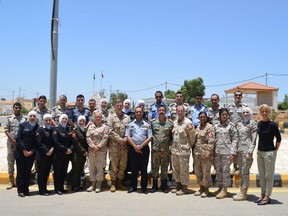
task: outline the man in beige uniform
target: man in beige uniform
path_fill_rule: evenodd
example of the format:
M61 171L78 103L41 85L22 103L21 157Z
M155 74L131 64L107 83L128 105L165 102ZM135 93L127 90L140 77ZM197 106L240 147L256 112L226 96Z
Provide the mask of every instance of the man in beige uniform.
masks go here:
M89 146L88 150L89 168L89 178L91 182L91 186L87 190L87 192L92 192L94 189L97 194L101 191L101 185L104 178L104 169L106 165L107 149L108 149L107 144L109 136L109 127L102 122L102 113L98 110L94 112L94 119L95 123L89 126L86 136L86 139Z
M13 115L8 117L4 128L4 131L7 137L7 155L8 169L9 181L8 185L6 189L11 189L17 185L15 185L14 174L14 166L15 162L14 153L16 149L16 137L19 127L21 123L25 122L25 118L21 115L21 109L22 105L18 102L13 103Z
M108 117L107 124L112 130L110 134L111 134L109 141L109 156L111 164L109 172L112 184L111 185L110 192L115 192L117 187L117 189L126 190L125 186L121 183L124 178L124 173L126 168L127 162L128 152L127 143L126 145L127 138L125 137L125 133L127 126L130 121L130 117L122 112L123 107L123 103L121 99L117 99L115 105L115 113L110 113ZM118 136L114 136L113 132L117 134Z
M171 192L176 192L176 195L180 195L187 194L187 187L189 183L189 161L192 147L195 141L195 130L192 121L185 117L185 109L183 105L179 105L176 109L177 116L177 120L174 121L173 136L173 141L171 151L172 156L171 158L174 177L177 183L176 190Z

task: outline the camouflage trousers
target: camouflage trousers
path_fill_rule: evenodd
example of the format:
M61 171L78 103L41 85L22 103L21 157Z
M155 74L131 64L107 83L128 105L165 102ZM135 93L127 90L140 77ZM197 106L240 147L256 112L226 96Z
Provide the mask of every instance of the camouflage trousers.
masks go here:
M207 159L202 159L204 158L200 156L202 155L195 155L194 153L194 159L195 169L195 173L197 180L198 184L207 188L211 186L211 181L212 183L210 171L211 169L211 160Z
M249 172L253 162L253 160L252 156L250 160L247 160L246 157L246 153L240 152L238 152L237 155L237 163L239 167L241 182L241 187L244 188L248 188L249 186L250 176L250 172Z
M230 168L231 162L229 159L229 155L225 154L217 154L216 152L215 157L216 175L216 176L218 187L228 187L231 185L230 172Z
M14 153L16 149L16 145L14 145L9 142L7 142L7 158L8 168L9 182L10 182L14 184L14 175L15 167L14 169L15 162Z
M92 152L89 152L88 156L89 164L89 178L91 182L98 181L102 182L104 179L104 169L106 166L106 162L107 152L101 152L101 151L96 153Z
M128 152L127 150L120 150L120 149L116 151L115 150L109 152L110 166L109 172L111 180L116 180L117 178L121 180L124 179L125 172L127 164Z
M176 182L180 182L183 185L188 185L189 183L189 163L190 155L176 155L172 154L171 157L173 172L174 177Z
M168 175L169 157L169 152L167 151L158 151L152 150L151 155L152 174L152 178L156 179L159 178L159 169L161 165L161 180L166 180Z

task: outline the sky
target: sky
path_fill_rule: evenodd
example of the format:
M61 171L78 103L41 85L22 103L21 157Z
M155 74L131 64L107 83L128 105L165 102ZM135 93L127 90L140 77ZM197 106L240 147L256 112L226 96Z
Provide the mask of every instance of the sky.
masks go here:
M127 94L129 98L136 101L154 96L155 91L179 90L184 81L202 77L205 87L205 97L209 97L213 92L222 96L226 90L249 81L271 86L279 88L278 101L283 101L284 95L288 93L287 87L288 75L288 0L233 0L140 0L108 0L104 1L94 0L59 0L59 15L60 23L59 30L58 53L57 96L65 93L68 97L68 101L75 101L76 95L82 94L89 99L94 93L103 89L108 99L111 92L115 93L118 91ZM0 98L13 99L17 97L34 98L40 95L46 95L49 99L51 52L51 40L50 36L52 8L53 0L0 0L0 27L1 31L0 50ZM101 80L101 73L105 76Z

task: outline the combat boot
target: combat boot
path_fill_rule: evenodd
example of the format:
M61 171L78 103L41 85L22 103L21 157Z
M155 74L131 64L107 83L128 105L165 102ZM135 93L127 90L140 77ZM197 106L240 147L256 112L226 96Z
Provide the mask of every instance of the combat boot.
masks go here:
M101 191L101 187L102 181L97 181L96 183L96 187L95 192L98 193Z
M167 179L165 180L161 180L161 189L164 193L168 193L169 192L167 183Z
M238 194L233 196L233 200L236 201L243 201L247 199L247 188L245 188L241 187L240 189L240 193L238 193Z
M121 190L127 190L127 188L123 185L122 180L118 179L117 179L117 188Z
M211 194L215 195L214 196L218 195L222 190L223 187L221 186L219 186L219 188Z
M204 186L200 185L200 189L196 192L193 194L196 196L200 196L204 191Z
M222 199L227 197L228 196L227 187L223 187L221 191L216 197L216 199Z
M153 179L153 183L152 187L150 191L152 193L156 192L159 188L158 187L158 179Z
M116 190L116 180L112 180L111 187L110 188L110 192L115 192Z
M208 188L204 187L202 188L204 188L202 194L201 193L201 198L205 198L208 197L209 193L209 188L207 187Z
M12 188L16 187L15 183L13 182L15 182L14 175L9 175L9 182L7 187L5 188L8 190L12 189Z
M183 195L188 193L187 185L182 185L181 190L177 191L176 194L177 195Z
M171 190L172 193L176 193L177 191L181 190L181 183L179 182L176 183L176 188Z
M91 192L95 190L96 186L96 182L94 180L93 182L92 180L91 185L88 189L87 187L87 192Z

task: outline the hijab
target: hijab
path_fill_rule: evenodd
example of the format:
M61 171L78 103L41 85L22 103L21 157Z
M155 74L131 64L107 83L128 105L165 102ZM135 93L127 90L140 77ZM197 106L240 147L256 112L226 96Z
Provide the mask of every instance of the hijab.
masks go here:
M66 114L62 114L59 118L59 125L60 125L64 128L66 128L68 121L68 116ZM62 119L65 118L67 119L67 123L65 124L62 123Z
M79 121L83 119L84 121L85 122L86 122L86 120L85 116L81 115L77 118L77 125L83 133L85 129L85 123L84 125L84 126L80 126L79 122L81 122Z
M32 127L34 127L36 125L37 121L37 115L36 111L32 110L28 113L28 120L27 120ZM33 122L30 121L30 116L31 116L34 115L35 117L35 121Z
M46 128L50 130L52 127L52 122L51 120L50 124L46 124L45 120L49 118L52 120L52 115L47 113L47 115L46 113L43 117L43 124L44 124Z

